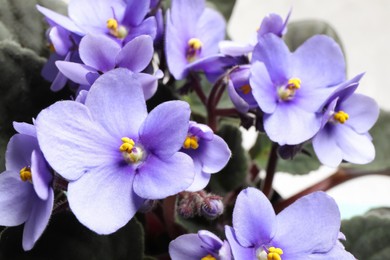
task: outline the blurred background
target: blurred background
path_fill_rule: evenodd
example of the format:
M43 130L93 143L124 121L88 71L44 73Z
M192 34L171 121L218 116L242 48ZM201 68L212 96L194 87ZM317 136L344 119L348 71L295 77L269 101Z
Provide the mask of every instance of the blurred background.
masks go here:
M347 74L350 79L360 72L366 72L357 91L373 98L378 102L381 108L390 111L390 53L390 1L384 0L367 1L363 0L283 0L237 0L236 5L228 26L228 33L233 40L246 42L259 26L263 17L269 13L276 13L285 18L291 8L290 22L312 19L319 19L328 23L335 29L343 44L347 62ZM340 207L342 218L346 219L356 215L362 214L371 208L385 206L390 207L390 177L370 176L349 181L328 191L329 194L335 198ZM278 173L275 178L274 187L283 197L287 197L332 174L336 170L328 167L321 167L320 170L303 176L295 176L288 174ZM244 146L249 149L255 140L256 132L252 129L244 134Z

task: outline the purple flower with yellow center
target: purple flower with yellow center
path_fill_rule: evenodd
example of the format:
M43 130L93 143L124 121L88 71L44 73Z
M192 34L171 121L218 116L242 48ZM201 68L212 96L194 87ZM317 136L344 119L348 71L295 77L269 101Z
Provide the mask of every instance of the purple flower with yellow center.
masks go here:
M235 206L233 210L233 228L226 226L225 230L227 239L231 247L233 255L235 259L255 260L274 260L321 259L325 260L334 259L355 259L352 255L343 249L340 245L338 240L340 233L340 214L337 205L333 199L323 192L316 192L301 198L285 209L276 216L270 202L263 193L254 188L247 188L238 195Z
M156 34L156 22L155 17L146 17L150 7L150 0L136 1L138 0L109 0L71 0L68 6L68 13L69 17L59 14L41 6L37 6L38 10L47 18L71 32L81 36L88 34L105 34L125 43L141 35L148 35L154 38Z
M37 133L39 144L49 163L58 174L69 181L67 194L70 208L81 223L99 234L108 234L114 232L126 224L147 199L161 199L178 193L188 188L194 180L194 164L189 156L179 151L187 135L189 125L190 109L188 104L182 101L166 102L158 106L148 114L143 93L140 84L128 70L119 68L106 73L96 80L87 95L84 103L72 101L60 101L41 111L36 120Z
M211 177L211 174L218 172L224 168L231 156L231 152L225 141L219 136L214 134L213 132L207 125L201 124L191 121L189 127L187 135L182 147L181 151L189 155L193 159L195 168L195 177L194 181L190 187L185 190L190 191L198 191L206 187Z
M48 223L53 208L54 194L51 184L52 180L52 173L41 152L37 141L35 127L25 123L14 123L14 127L19 133L14 135L9 141L6 152L6 171L0 174L0 212L0 226L16 226L24 223L23 237L22 244L24 250L31 250L36 242L42 234Z
M135 73L134 77L139 80L143 88L145 98L148 99L157 91L157 80L161 77L162 71L156 71L156 76L144 73L141 73L149 64L153 56L153 41L151 37L146 35L138 36L130 41L122 47L118 42L104 35L87 35L80 41L79 51L80 59L84 64L66 61L58 61L56 64L60 71L67 77L73 81L81 85L83 89L88 89L100 75L118 67L126 68Z
M313 139L313 148L320 161L324 164L329 166L336 167L344 160L352 163L361 164L365 164L371 162L375 156L375 149L368 131L375 123L379 115L379 108L376 102L372 98L359 94L355 94L354 92L358 86L358 82L362 76L362 74L341 85L341 89L331 96L323 117L323 126Z
M211 232L205 230L201 230L196 234L189 234L183 235L170 242L169 247L169 253L172 260L180 260L184 259L193 260L230 260L232 259L230 247L228 241L223 241Z
M295 52L291 53L282 39L273 34L266 34L260 40L253 53L250 81L253 96L264 113L264 129L271 140L282 145L293 145L301 143L313 137L319 130L321 126L321 117L320 113L326 101L334 90L334 86L344 81L345 77L345 63L341 49L332 38L322 35L314 36L303 43Z
M168 65L170 71L176 79L183 79L188 73L190 69L204 58L218 53L218 42L224 39L225 35L225 22L223 17L217 12L209 8L205 8L205 0L195 0L191 1L183 0L172 0L171 9L167 11L167 15L166 36L165 40L166 46L165 52Z

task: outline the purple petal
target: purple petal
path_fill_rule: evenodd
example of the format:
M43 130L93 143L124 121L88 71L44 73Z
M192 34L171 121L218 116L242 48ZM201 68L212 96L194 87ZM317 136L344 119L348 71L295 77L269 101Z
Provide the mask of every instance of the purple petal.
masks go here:
M27 123L23 122L18 122L14 121L13 124L14 129L19 133L24 135L28 135L34 137L36 137L36 129L34 125L32 124Z
M69 79L76 83L80 84L81 85L90 85L90 84L87 79L86 75L91 72L96 72L96 70L86 65L72 62L62 61L57 61L55 64L63 75L64 75ZM58 89L53 89L54 92Z
M308 112L320 112L328 99L329 96L334 92L335 88L331 87L325 88L310 88L306 84L306 86L302 85L302 87L298 90L297 91L294 97L294 102L298 104L299 102L299 107L304 110Z
M70 39L70 33L62 28L58 26L56 26L50 29L49 36L50 40L54 47L56 53L57 53L62 56L65 56L69 51L73 44L71 40Z
M100 165L112 163L113 160L117 160L121 155L112 151L119 151L120 140L115 140L104 128L94 121L87 107L77 102L71 101L59 101L52 105L48 108L41 111L36 120L37 135L40 147L46 159L53 169L65 178L69 180L73 180L77 179L85 173Z
M24 251L31 250L36 242L40 237L48 224L52 211L53 207L54 197L54 193L51 188L48 193L48 196L46 200L40 200L37 196L34 200L32 210L29 217L24 226L23 235L23 239L22 243Z
M228 93L231 100L235 107L240 113L244 113L248 112L249 108L249 106L247 102L239 95L233 85L233 83L230 79L227 88Z
M181 260L185 259L192 260L198 260L208 255L210 253L202 247L203 244L197 234L186 234L181 236L170 242L169 247L169 253L172 260Z
M31 159L31 164L32 180L35 192L41 200L47 200L52 189L51 184L53 177L51 173L51 170L45 159L40 151L35 150L32 152Z
M313 138L313 142L312 140L314 150L318 158L322 164L333 167L337 167L341 163L343 158L341 149L338 147L332 126L326 126Z
M285 30L286 26L285 22L284 22L282 17L277 14L272 13L270 14L269 14L263 19L259 29L257 32L258 37L261 37L268 33L272 33L278 36L278 37L282 37L283 34Z
M146 160L139 168L134 180L134 190L136 194L143 198L150 199L161 199L179 193L189 187L193 181L194 177L194 167L192 159L188 155L178 152L168 158L161 159L151 154L149 154Z
M189 125L190 109L188 103L181 101L169 101L161 104L152 110L144 122L139 132L140 138L143 145L152 153L161 158L168 158L171 156L181 148L187 135Z
M239 43L232 41L220 41L219 44L220 53L232 56L238 56L245 55L253 51L254 47L254 45L247 43Z
M211 176L209 173L202 172L200 163L198 160L194 160L195 174L194 180L193 181L191 185L185 190L188 191L193 192L202 190L203 189L206 187L210 180Z
M156 36L157 32L157 25L156 18L152 16L147 18L139 25L139 26L131 28L129 33L126 37L124 43L126 43L137 37L141 35L145 35L150 36L153 40Z
M266 132L272 141L277 142L281 145L287 144L292 145L303 143L313 137L319 130L321 126L321 116L314 113L303 110L294 104L290 104L286 102L278 103L278 106L273 114L264 114L264 127Z
M154 50L153 47L153 40L150 36L146 35L142 35L135 38L126 44L119 53L116 58L116 63L119 67L123 67L128 69L134 72L140 72L145 69L152 59Z
M253 52L252 58L252 62L259 61L264 63L268 71L270 77L272 81L275 85L280 86L284 84L288 81L291 76L291 65L295 65L291 60L291 54L288 48L282 39L277 36L273 34L267 34L260 39Z
M308 260L324 260L322 259L331 260L337 260L341 259L346 260L356 260L356 259L353 255L348 252L341 246L336 245L329 251L325 253L311 254L313 255L306 256Z
M31 197L34 196L34 191L31 183L22 181L19 176L19 171L6 171L0 174L0 210L3 214L0 214L0 225L5 226L16 226L21 224L25 222L29 216L32 206L31 201Z
M116 41L107 36L103 35L86 35L81 41L79 47L79 51L80 57L84 64L102 72L106 72L115 68L116 56L121 52L121 46Z
M12 136L7 146L5 157L6 165L6 169L18 172L24 167L31 166L31 154L33 150L40 149L36 138L32 136L21 134L16 134Z
M248 188L242 191L241 191L237 198L233 212L233 226L237 240L243 247L257 246L267 244L272 238L276 230L276 222L275 213L270 202L262 192L254 188Z
M206 230L201 230L199 231L198 232L198 236L203 243L204 243L203 247L208 248L209 248L211 252L214 251L218 251L222 246L223 245L223 241L218 237L214 234Z
M316 35L304 42L292 55L292 62L293 66L292 77L299 77L302 83L302 87L305 86L312 88L332 86L341 83L345 78L345 61L341 50L337 43L330 37L323 35Z
M192 37L191 34L194 33L197 26L198 21L202 15L205 8L205 0L194 0L190 1L184 0L176 0L172 1L171 10L172 15L171 20L173 24L178 30L179 32L186 41Z
M141 1L137 0L126 0L126 7L124 15L122 22L125 25L129 25L133 27L138 26L142 22L149 10L150 6L150 0L145 0Z
M253 96L259 105L263 112L268 113L273 113L277 107L278 99L277 90L270 78L270 76L264 63L260 62L255 62L251 68L250 85L252 89Z
M365 133L374 125L378 118L379 114L379 107L375 100L369 97L359 94L354 94L340 104L339 108L347 113L349 117L346 124L352 127L356 132L361 134Z
M212 141L201 141L199 145L199 154L198 158L199 158L202 164L202 171L206 173L214 173L218 172L224 168L229 160L231 156L231 152L228 146L224 140L220 137L215 134Z
M130 166L122 167L112 165L109 165L95 168L82 176L76 181L68 183L68 197L70 208L80 222L87 227L99 234L109 234L114 232L125 225L134 215L144 201L133 192L133 188L134 172Z
M228 226L225 226L225 234L228 241L230 245L234 259L246 259L251 260L256 258L255 253L256 249L252 248L246 248L241 246L238 242L236 236L234 232L234 229Z
M301 252L308 253L324 253L329 251L335 244L338 237L340 226L340 215L338 207L334 200L323 192L316 192L309 195L302 197L278 214L276 218L277 222L277 231L273 240L284 252L283 257L287 258L291 255L297 254ZM297 241L300 241L299 246L297 246Z
M152 75L144 73L136 73L132 76L139 81L142 87L143 92L146 100L150 99L156 92L158 87L158 83L159 75Z
M145 119L147 115L146 105L142 89L139 83L132 75L133 73L126 69L116 69L104 74L96 80L89 91L85 104L89 109L94 119L110 133L119 140L123 137L135 138L138 137L138 130Z

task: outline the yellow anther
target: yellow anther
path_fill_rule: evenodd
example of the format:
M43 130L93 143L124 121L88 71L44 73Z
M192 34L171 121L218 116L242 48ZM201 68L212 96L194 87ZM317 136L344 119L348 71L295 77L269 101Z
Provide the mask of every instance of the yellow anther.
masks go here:
M282 260L281 256L283 253L282 249L273 247L270 247L268 250L267 260Z
M202 260L216 260L216 258L212 256L210 254L206 256L202 258L200 259Z
M250 93L252 89L251 88L249 84L245 84L247 85L244 85L239 88L242 92L244 95L245 93L245 95Z
M338 122L343 124L349 119L349 115L343 111L338 111L338 112L334 114L333 118Z
M30 181L31 183L32 179L31 169L28 165L27 167L23 167L20 171L20 176L21 180L25 182L26 181Z
M112 18L111 18L107 20L107 28L111 30L116 31L118 27L118 23L116 19Z
M52 53L56 52L54 45L51 43L50 42L49 47L50 52L52 52Z
M288 81L287 88L290 89L299 89L301 85L301 80L298 78L292 78Z
M202 47L202 42L197 38L191 38L188 42L188 46L194 50L200 50Z
M125 137L121 138L121 139L123 143L119 148L120 151L122 152L126 152L131 153L133 148L134 148L135 142L131 139L127 137Z
M188 149L197 149L199 146L197 137L193 136L187 136L183 144L183 148Z

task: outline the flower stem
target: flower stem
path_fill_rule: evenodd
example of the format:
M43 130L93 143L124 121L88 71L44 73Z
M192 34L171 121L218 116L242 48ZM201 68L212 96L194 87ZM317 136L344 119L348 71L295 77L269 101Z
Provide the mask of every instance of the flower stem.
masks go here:
M193 89L198 96L202 103L206 106L208 101L206 96L203 90L202 89L200 82L199 77L193 74L190 74L191 79L193 84L191 85Z
M277 152L278 144L273 142L269 157L266 170L266 176L263 184L261 189L266 196L270 199L273 195L273 191L272 186L276 169L278 158Z

